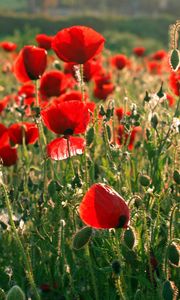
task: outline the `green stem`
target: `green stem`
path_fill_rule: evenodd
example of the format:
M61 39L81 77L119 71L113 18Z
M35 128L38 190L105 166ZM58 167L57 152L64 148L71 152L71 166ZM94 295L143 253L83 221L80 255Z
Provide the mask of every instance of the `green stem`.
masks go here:
M93 265L92 267L92 262L89 249L89 248L88 244L85 248L86 253L88 261L89 267L89 271L90 271L92 283L95 295L95 300L99 300L98 288L97 288L95 275L94 274Z
M84 103L85 100L85 98L84 95L85 97L84 92L84 81L83 76L84 78L83 71L83 64L80 64L80 88L82 96L82 100Z
M28 253L26 253L17 231L15 225L13 218L12 208L11 205L8 195L8 191L6 186L2 181L1 184L3 191L4 194L6 207L8 212L9 220L11 227L13 233L17 244L22 256L24 263L27 278L31 287L34 292L34 295L36 300L40 300L41 299L34 281L31 264L30 258Z

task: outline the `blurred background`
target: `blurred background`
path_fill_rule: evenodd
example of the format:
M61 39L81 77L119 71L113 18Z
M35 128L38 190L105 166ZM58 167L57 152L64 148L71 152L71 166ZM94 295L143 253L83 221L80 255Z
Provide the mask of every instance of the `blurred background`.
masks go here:
M157 50L161 48L168 48L168 33L169 25L174 23L179 18L180 6L180 0L90 0L0 0L0 40L7 39L18 42L19 47L28 43L33 43L35 34L40 33L45 33L53 36L57 31L64 27L81 24L92 27L103 34L107 41L107 48L113 51L121 51L128 52L132 47L140 45L146 46L149 50Z

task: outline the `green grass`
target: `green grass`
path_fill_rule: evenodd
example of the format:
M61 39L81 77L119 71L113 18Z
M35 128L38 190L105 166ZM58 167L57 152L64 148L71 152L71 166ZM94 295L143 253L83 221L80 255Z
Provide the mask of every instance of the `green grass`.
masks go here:
M0 15L0 26L3 30L0 35L1 39L9 38L10 40L15 35L13 39L17 41L20 47L25 44L30 43L34 43L34 37L35 33L41 33L41 32L52 35L62 28L74 25L84 25L92 27L103 34L106 39L106 47L113 51L123 51L127 52L131 51L131 48L138 45L145 45L150 51L168 47L168 29L170 24L175 23L173 17L165 16L160 18L140 17L133 18L127 17L108 16L96 17L91 15L81 16L63 17L55 19L39 16L34 17L32 16L12 14L6 15Z

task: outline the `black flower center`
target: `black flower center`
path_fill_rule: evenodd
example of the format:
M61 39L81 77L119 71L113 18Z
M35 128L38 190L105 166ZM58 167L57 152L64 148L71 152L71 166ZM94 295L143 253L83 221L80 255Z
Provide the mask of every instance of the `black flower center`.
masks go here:
M64 135L72 135L74 131L72 128L68 128L64 131Z
M127 221L127 216L123 215L121 215L119 219L119 224L118 222L117 228L123 228Z

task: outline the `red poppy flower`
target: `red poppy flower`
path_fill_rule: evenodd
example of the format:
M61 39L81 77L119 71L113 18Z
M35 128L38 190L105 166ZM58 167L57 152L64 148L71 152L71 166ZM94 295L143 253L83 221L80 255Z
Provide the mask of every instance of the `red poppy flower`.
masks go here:
M10 99L10 96L6 96L1 100L0 101L0 113L4 110L8 103Z
M109 228L127 228L130 217L130 212L128 207L123 198L113 189L109 186L101 183L97 183L92 185L85 195L80 205L79 210L80 216L83 222L89 226L96 228L108 229Z
M15 164L18 158L17 155L17 151L15 148L11 148L9 141L8 129L2 124L0 124L0 160L2 160L3 165L6 166L10 166Z
M68 136L67 138L61 137L63 138L58 138L54 140L47 145L47 151L48 157L49 157L54 160L60 160L67 159L70 153L70 155L71 156L69 157L83 154L85 147L85 139L80 137L76 137Z
M49 71L42 76L40 84L40 93L43 99L47 99L54 96L59 96L63 93L64 93L67 88L67 84L66 77L61 71Z
M82 93L79 91L74 90L63 94L54 100L57 102L73 101L72 100L72 99L75 100L80 101L84 100L82 98ZM85 98L84 96L85 100L87 100L88 96L85 92Z
M155 52L152 56L152 59L160 61L158 60L160 60L164 59L167 55L166 51L162 49L163 50L159 50Z
M113 83L108 83L110 84L105 84L99 87L100 86L96 86L94 89L93 93L96 98L100 100L106 100L109 95L112 94L113 90L114 92L114 88L115 88Z
M121 121L124 115L124 109L121 107L115 109L115 113L117 116L119 121ZM129 110L127 113L126 111L126 115L130 116L131 114L131 113Z
M102 72L99 74L95 76L94 80L96 85L99 87L104 86L102 85L107 84L111 83L112 78L112 74L110 73L106 73L103 69Z
M23 134L25 134L25 140L26 144L34 144L37 140L39 136L38 129L36 125L32 123L22 122L11 125L8 130L8 131L10 139L14 144L19 144L20 146L23 142Z
M12 51L16 50L17 46L16 44L12 42L5 41L0 43L0 47L4 49L4 50L8 52L12 52Z
M148 61L147 64L147 68L149 72L149 73L154 74L161 74L162 65L157 61L155 60L151 61Z
M134 143L136 139L138 133L142 132L142 130L140 126L133 127L131 131L130 132L126 132L124 125L122 125L122 124L118 126L118 130L117 143L120 145L126 145L128 140L128 149L129 151L133 150L134 146Z
M133 47L133 52L136 56L140 57L144 56L144 54L146 50L144 47L135 47L134 49Z
M178 72L172 72L169 78L169 83L170 87L174 93L175 95L179 96L180 94L180 68Z
M4 135L5 131L6 133L8 129L7 130L6 126L4 126L1 122L0 124L0 138Z
M35 88L34 84L30 83L32 82L28 82L24 84L19 88L18 93L19 96L23 96L24 98L35 97Z
M101 72L102 72L102 66L100 62L94 59L90 59L90 60L85 63L84 62L83 69L83 79L85 82L89 82L90 80L96 76ZM75 66L77 66L73 63L65 63L64 66L64 71L65 73L69 73L73 75L75 79L77 79L76 77Z
M17 150L15 148L11 148L10 145L0 146L0 158L1 159L4 166L11 166L15 164L16 164L18 158L17 154Z
M169 94L166 94L166 97L168 101L170 107L172 107L174 105L175 101L175 100L173 96Z
M113 56L111 60L112 65L118 69L118 70L122 70L123 68L127 66L128 62L128 58L124 55L122 54L118 54L114 56Z
M83 26L71 26L73 27L66 28L58 32L54 38L52 42L52 48L60 59L66 62L72 62L78 64L83 64L101 52L103 48L105 40L103 36L91 28Z
M47 53L44 49L33 46L25 46L20 52L18 55L14 64L14 73L18 80L22 82L26 82L30 80L36 80L40 78L44 72L46 68L47 62Z
M89 115L88 107L83 102L74 100L75 101L69 101L57 103L51 105L42 111L41 113L44 124L46 125L48 129L58 134L68 135L84 133L88 124L90 120L90 113Z
M40 34L36 35L36 40L38 44L38 47L42 48L46 50L50 50L51 49L51 45L53 37L54 36L49 36L45 34Z

